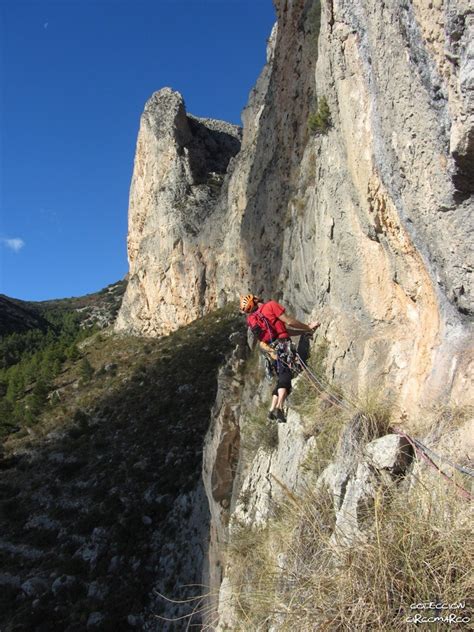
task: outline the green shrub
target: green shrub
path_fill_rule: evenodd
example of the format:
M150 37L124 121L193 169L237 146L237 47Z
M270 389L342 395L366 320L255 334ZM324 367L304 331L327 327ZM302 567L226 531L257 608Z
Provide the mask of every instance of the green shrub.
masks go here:
M274 421L267 420L267 411L264 405L255 414L246 418L243 425L242 438L242 444L245 450L251 453L255 453L260 447L265 451L270 452L278 447L278 424Z
M73 420L82 431L87 430L90 419L90 415L82 409L77 409L74 413Z
M327 132L331 126L331 115L328 103L326 97L322 96L318 101L316 110L311 113L308 118L308 128L311 133L317 135L321 135L327 133Z
M80 358L80 353L78 348L76 344L75 343L66 349L66 355L69 360L74 361Z
M81 361L79 368L79 372L82 384L89 382L94 374L94 370L87 357L84 357Z
M0 438L8 435L15 428L14 411L14 405L10 401L5 398L0 398Z

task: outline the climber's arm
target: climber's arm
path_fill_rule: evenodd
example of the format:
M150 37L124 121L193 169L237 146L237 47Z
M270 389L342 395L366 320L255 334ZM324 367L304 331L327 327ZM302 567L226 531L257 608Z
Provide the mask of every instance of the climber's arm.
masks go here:
M300 335L306 333L313 333L315 329L321 326L319 322L315 321L307 325L299 321L288 314L283 313L278 317L285 325L290 336L295 336Z

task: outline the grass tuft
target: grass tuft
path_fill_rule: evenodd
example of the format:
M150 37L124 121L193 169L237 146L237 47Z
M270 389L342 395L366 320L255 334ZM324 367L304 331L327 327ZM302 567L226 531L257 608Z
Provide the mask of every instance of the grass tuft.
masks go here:
M299 497L288 496L277 520L258 532L245 531L245 548L239 549L240 538L233 547L232 568L236 578L240 619L250 629L260 630L276 624L281 631L322 629L333 630L355 630L376 629L381 632L389 632L407 627L407 617L412 616L411 604L436 600L446 603L465 602L472 590L470 571L474 554L465 546L470 536L469 505L441 483L429 489L422 485L393 489L388 493L378 492L371 508L367 541L344 549L335 548L332 538L335 522L332 499L326 491L308 489ZM471 616L467 609L460 612L461 616ZM427 616L435 614L425 610Z
M278 447L278 426L277 422L268 420L267 417L268 412L266 406L262 405L255 413L246 417L242 424L242 446L244 450L251 454L256 453L260 448L267 452L271 452Z

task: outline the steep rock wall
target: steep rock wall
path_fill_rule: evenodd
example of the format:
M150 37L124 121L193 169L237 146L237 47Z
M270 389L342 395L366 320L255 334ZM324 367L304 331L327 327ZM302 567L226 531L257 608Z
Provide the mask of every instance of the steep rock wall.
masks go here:
M450 138L455 134L468 138L472 127L468 106L473 91L459 77L459 66L444 59L443 74L437 69L440 62L433 51L432 37L443 37L447 47L455 38L465 77L471 28L466 6L433 4L431 9L397 4L326 2L322 8L314 92L328 100L333 125L327 134L309 138L299 170L292 181L282 248L284 254L277 286L284 289L284 297L300 314L318 310L330 345L331 376L361 391L376 383L390 389L400 404L402 414L460 391L471 361L467 351L471 341L468 315L473 308L469 293L472 266L468 236L471 224L472 197L459 187L460 165ZM301 3L279 3L280 16L301 11ZM303 47L311 47L314 32L303 39ZM452 23L457 25L457 32L450 31Z
M321 334L328 342L326 377L357 396L372 389L391 396L396 417L411 430L426 424L426 410L436 403L462 405L472 401L472 266L469 237L472 231L473 82L472 11L463 0L400 2L329 0L277 0L278 21L268 43L267 62L243 113L244 127L240 151L233 159L235 144L214 172L215 188L193 175L189 123L179 95L163 90L152 98L142 121L132 187L129 244L131 281L117 327L149 335L164 333L236 297L238 292L253 291L282 300L302 320L315 315L322 323ZM260 451L245 465L241 458L241 421L269 395L262 386L254 395L255 377L242 376L239 366L245 354L241 342L230 364L221 372L220 387L204 452L203 478L211 515L209 566L202 583L209 586L211 612L219 611L222 629L234 626L232 601L235 596L225 565L225 544L232 540L231 521L264 523L277 490L271 475L292 490L304 479L301 468L312 446L304 437L302 417L292 411L286 427L278 428L278 446L272 451ZM317 110L323 96L329 105L331 124L326 134L312 134L308 128L308 116ZM336 496L350 478L333 464L324 477ZM370 483L352 476L346 514ZM348 469L367 473L366 463L339 454ZM452 456L458 454L466 428L453 438ZM174 109L161 105L164 97L174 103ZM165 132L159 121L170 116ZM227 130L226 142L237 133Z
M194 117L186 114L183 97L166 87L153 95L147 103L141 121L130 194L128 247L130 269L127 289L116 325L116 330L151 335L172 331L202 315L204 311L203 294L212 291L212 282L216 274L216 255L207 256L212 245L205 238L202 229L207 220L213 222L212 216L222 184L222 179L232 157L238 152L240 145L240 129L224 122ZM210 303L216 307L214 295Z
M130 283L116 327L150 335L166 332L235 297L239 291L253 290L282 300L302 318L318 315L330 344L329 376L361 392L373 383L388 389L399 402L402 417L437 399L452 396L460 402L466 395L465 385L472 368L470 338L472 265L468 237L472 228L472 101L473 97L472 16L465 2L405 3L341 2L281 2L276 3L278 21L268 43L268 60L243 114L244 127L241 149L236 158L238 130L186 116L181 96L167 89L153 95L142 118L131 190L129 243ZM306 121L323 95L332 113L328 134L311 135Z

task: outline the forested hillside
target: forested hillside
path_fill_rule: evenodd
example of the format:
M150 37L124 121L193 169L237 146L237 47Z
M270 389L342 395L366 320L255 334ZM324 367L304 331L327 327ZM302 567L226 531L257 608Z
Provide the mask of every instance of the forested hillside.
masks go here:
M54 380L62 373L66 360L79 360L81 355L77 346L93 332L110 323L118 310L125 287L124 281L104 288L101 292L78 298L31 303L2 298L0 305L0 324L8 333L0 340L0 438L15 432L28 433L28 428L36 424L46 405L53 404L58 395L54 389ZM91 373L85 357L80 367L85 379Z

